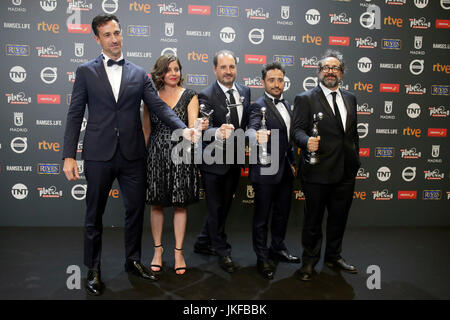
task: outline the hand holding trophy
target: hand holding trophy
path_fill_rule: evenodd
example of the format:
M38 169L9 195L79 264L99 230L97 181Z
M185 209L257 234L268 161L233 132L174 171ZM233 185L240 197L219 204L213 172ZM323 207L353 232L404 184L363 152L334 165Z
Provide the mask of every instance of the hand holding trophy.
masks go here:
M262 106L261 110L262 116L261 122L261 126L257 133L259 138L260 136L261 138L262 139L258 139L258 143L261 147L261 151L259 155L259 159L261 164L263 165L267 165L271 163L270 155L267 150L267 143L268 135L270 135L270 131L267 130L266 119L266 108Z
M310 135L314 138L316 138L319 136L318 127L318 122L323 119L323 113L319 112L319 113L313 115L313 124L312 135ZM307 159L310 165L315 165L319 163L319 159L317 153L316 155L316 151L311 151L309 155L309 160Z

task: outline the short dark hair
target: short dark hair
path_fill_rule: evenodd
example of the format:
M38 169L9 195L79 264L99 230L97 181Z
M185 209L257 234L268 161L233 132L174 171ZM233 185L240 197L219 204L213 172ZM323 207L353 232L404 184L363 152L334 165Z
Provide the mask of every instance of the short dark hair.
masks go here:
M98 28L102 26L108 22L113 20L116 21L119 25L119 29L120 27L119 19L114 15L112 14L101 14L103 15L98 15L92 19L92 29L94 33L97 37L99 36L98 29Z
M218 61L218 56L221 55L231 55L233 58L236 64L237 64L236 58L235 54L232 51L224 49L219 51L214 55L213 62L214 66L217 67Z
M151 73L152 79L154 83L157 90L159 90L164 87L165 83L164 82L164 77L168 71L169 64L174 61L177 61L180 71L180 79L178 84L180 87L183 83L182 72L181 74L182 67L178 57L172 54L166 54L159 57L156 62Z
M262 80L265 80L267 72L270 70L278 69L283 72L283 77L285 74L285 70L283 66L278 62L272 62L274 63L267 64L264 66L261 72L262 74Z
M320 59L318 63L319 68L318 68L317 72L319 73L321 70L322 64L325 59L330 57L335 58L340 62L340 64L341 72L344 73L345 69L345 63L343 59L343 55L339 51L335 50L328 49L325 53Z

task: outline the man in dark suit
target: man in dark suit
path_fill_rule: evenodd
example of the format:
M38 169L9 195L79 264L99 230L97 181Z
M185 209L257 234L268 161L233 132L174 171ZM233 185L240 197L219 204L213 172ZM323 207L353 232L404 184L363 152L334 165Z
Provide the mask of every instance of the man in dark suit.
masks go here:
M319 62L318 75L320 82L317 87L297 95L295 99L294 109L293 138L302 151L299 171L305 198L305 216L302 234L303 256L303 264L298 273L301 280L306 281L310 280L315 266L320 258L322 239L322 223L325 207L328 213L326 232L325 265L351 273L356 273L357 269L352 265L345 262L341 255L343 238L347 220L353 197L356 173L360 166L359 153L359 140L357 129L356 97L352 93L338 88L344 73L344 63L339 52L334 51L328 51ZM323 113L323 119L318 122L319 137L312 137L313 121L313 115ZM310 152L317 152L319 163L314 165L310 163Z
M256 138L258 144L266 144L268 153L271 158L271 163L279 167L270 172L265 173L262 169L270 166L270 164L250 163L250 170L249 177L255 191L253 225L253 247L257 257L257 270L266 279L273 279L275 268L273 264L269 261L269 257L275 260L294 263L300 263L299 257L290 254L284 242L291 205L293 183L295 170L294 165L295 161L293 148L290 142L290 131L292 112L289 103L283 98L285 69L277 62L266 65L262 70L262 82L266 93L252 104L248 130L250 138L251 152L255 152L257 148L253 142ZM267 247L268 223L271 210L272 211L271 234L271 245L269 250ZM264 110L266 128L261 128L263 111ZM276 156L278 160L274 161Z
M236 59L233 53L227 50L221 50L214 56L214 72L218 80L199 93L199 101L200 105L204 104L206 108L214 110L210 120L210 128L206 130L204 137L209 143L204 143L204 152L203 157L214 157L218 161L208 162L204 161L200 167L207 205L207 215L202 230L198 236L194 248L194 252L204 254L215 255L219 256L219 264L221 268L230 273L234 272L237 267L231 257L231 246L227 241L227 236L225 232L225 222L239 181L241 164L237 164L236 160L241 158L237 152L245 156L245 147L237 148L237 144L228 143L236 137L230 133L234 129L245 129L248 122L250 102L250 88L236 83ZM228 157L216 157L218 153L228 154ZM235 106L228 108L229 105Z
M141 100L166 123L173 129L186 128L184 124L166 104L158 97L150 80L143 69L123 59L122 48L122 34L118 19L113 15L99 15L92 20L92 28L96 42L102 47L102 54L96 59L79 66L76 72L76 79L73 87L71 103L69 108L64 138L64 171L68 180L78 180L79 174L75 159L81 124L88 104L89 116L83 143L83 154L85 173L88 184L86 198L87 210L85 219L84 242L84 263L89 269L87 278L86 289L89 294L100 295L105 287L101 279L102 217L113 181L117 178L123 195L125 208L125 245L126 255L125 270L129 273L148 280L156 280L155 274L140 263L146 181L145 146L140 117ZM183 129L183 135L193 134L191 129Z

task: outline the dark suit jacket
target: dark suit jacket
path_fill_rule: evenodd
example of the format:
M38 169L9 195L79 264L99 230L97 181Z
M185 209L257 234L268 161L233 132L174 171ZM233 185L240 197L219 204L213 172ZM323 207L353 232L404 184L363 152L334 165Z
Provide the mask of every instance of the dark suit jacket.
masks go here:
M299 171L301 179L306 182L315 183L330 184L339 182L343 177L354 178L360 165L359 154L359 137L357 131L356 97L350 92L340 89L347 111L346 128L345 133L339 125L329 104L320 86L318 86L296 96L294 106L294 121L292 127L292 136L297 146L302 149L301 156L302 160L300 166ZM318 125L319 135L321 139L319 143L319 148L317 153L319 157L319 164L312 166L305 161L305 155L307 152L307 142L313 127L313 115L319 112L323 112L323 120L319 121Z
M213 109L214 113L211 115L209 128L206 130L205 135L212 137L211 140L203 143L203 150L212 143L216 143L214 136L216 131L222 124L226 123L226 115L228 111L226 101L226 96L216 81L214 83L203 90L198 95L200 104L205 104L207 109ZM240 128L244 130L247 126L250 112L250 90L248 87L234 83L241 97L244 97L242 118ZM217 174L225 174L230 169L231 165L227 164L206 164L204 163L199 166L201 170Z
M71 103L69 108L64 138L64 145L63 158L75 158L81 125L85 111L86 105L88 105L89 116L83 143L83 159L87 160L106 161L112 159L118 144L124 157L130 161L145 157L145 145L140 115L141 99L145 102L149 109L173 129L187 127L176 115L158 96L151 81L143 69L128 61L123 64L122 77L118 99L116 103L104 66L101 54L97 59L88 62L79 66L76 72L76 78L73 88Z
M285 169L291 171L290 165L295 165L294 149L288 140L286 125L281 115L273 103L271 99L264 94L264 96L260 97L252 104L250 118L248 127L249 131L251 144L256 144L256 131L260 129L262 116L261 110L262 106L266 108L266 125L268 130L279 129L279 138L277 142L279 147L279 168L275 175L261 175L261 164L251 164L250 166L249 178L252 183L275 184L280 182ZM273 155L272 150L273 139L271 135L267 144L267 149L270 154ZM286 100L284 104L291 118L291 126L292 124L292 112L289 104ZM257 150L253 146L253 151Z

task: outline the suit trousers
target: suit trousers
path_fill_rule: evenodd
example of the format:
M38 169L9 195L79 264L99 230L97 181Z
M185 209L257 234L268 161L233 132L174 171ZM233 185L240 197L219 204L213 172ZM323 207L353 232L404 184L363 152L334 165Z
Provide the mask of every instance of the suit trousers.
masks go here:
M218 256L227 256L231 254L231 246L227 241L227 236L225 232L225 227L226 219L230 210L234 194L238 185L240 174L240 166L236 165L232 165L230 169L224 175L220 175L203 171L201 172L203 184L205 190L207 209L207 215L201 232L197 238L197 244L201 246L206 246L210 245L215 251Z
M304 265L309 264L314 266L320 260L320 256L322 244L322 225L325 209L327 209L328 214L326 226L326 236L325 261L334 261L341 258L340 254L342 250L342 243L349 211L352 203L355 183L355 178L344 178L341 182L334 184L303 183L303 190L306 197L304 215L304 221L302 235L303 257Z
M287 249L284 241L286 233L291 206L293 183L293 177L290 166L288 163L284 167L284 172L282 178L278 184L267 184L253 183L255 195L254 202L254 210L252 236L253 240L253 248L259 260L268 260L269 249L267 248L268 232L268 227L270 214L272 211L272 216L270 228L271 230L271 249L278 251Z
M125 255L127 260L140 260L141 256L141 247L143 227L143 216L145 205L146 173L146 166L144 158L135 160L127 160L121 153L118 146L112 159L108 161L97 161L85 160L84 165L85 173L88 185L86 199L87 208L85 220L84 241L84 263L90 269L99 269L101 264L102 236L103 227L102 218L113 182L117 177L123 199L125 208L125 222L124 226L125 244Z

